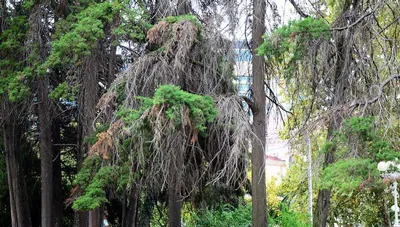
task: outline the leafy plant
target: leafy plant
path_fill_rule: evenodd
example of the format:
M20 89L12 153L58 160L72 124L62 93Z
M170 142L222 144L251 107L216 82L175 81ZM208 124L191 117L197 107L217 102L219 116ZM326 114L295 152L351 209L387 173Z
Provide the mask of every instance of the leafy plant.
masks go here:
M118 116L123 118L125 122L131 122L136 120L143 115L144 112L150 108L155 108L161 111L169 119L174 121L178 125L182 124L184 120L181 112L183 107L187 107L189 111L190 120L195 128L202 132L206 131L206 124L213 121L217 114L214 102L210 96L203 96L187 92L180 89L180 87L172 85L161 85L156 91L153 98L141 97L136 97L143 102L139 110L136 110L121 108L118 114Z
M176 23L185 20L189 21L196 25L197 27L202 28L202 26L198 19L192 14L185 14L187 15L170 16L164 18L163 21L165 21L172 24L172 23Z
M285 76L289 77L297 67L297 62L303 59L307 50L307 44L313 40L316 40L320 38L325 39L330 39L330 28L328 23L322 18L319 19L308 17L307 18L293 21L291 21L286 25L276 28L271 35L264 35L264 42L258 49L258 55L264 56L269 60L275 61L283 66Z

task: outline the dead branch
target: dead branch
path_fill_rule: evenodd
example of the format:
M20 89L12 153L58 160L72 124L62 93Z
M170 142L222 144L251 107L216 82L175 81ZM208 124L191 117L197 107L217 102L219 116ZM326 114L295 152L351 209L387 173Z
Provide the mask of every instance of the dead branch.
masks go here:
M391 81L396 79L400 79L400 74L396 74L390 76L381 83L378 87L378 91L377 95L373 98L369 100L368 101L366 97L364 100L359 100L351 104L348 108L354 108L361 105L368 105L374 103L379 100L383 93L383 90L386 85Z
M331 31L342 31L350 28L354 26L355 26L361 22L367 17L371 15L376 12L376 11L381 5L382 4L377 4L371 11L365 14L360 17L354 22L353 23L346 26L333 28L332 27Z
M298 14L302 17L305 18L310 16L304 12L299 6L296 2L295 0L289 0L289 1L295 9Z

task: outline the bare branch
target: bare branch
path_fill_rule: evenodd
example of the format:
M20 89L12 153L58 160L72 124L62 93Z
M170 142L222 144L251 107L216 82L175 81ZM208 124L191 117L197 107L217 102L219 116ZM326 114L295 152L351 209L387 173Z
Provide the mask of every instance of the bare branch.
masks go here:
M296 0L289 0L289 1L293 6L298 14L302 17L304 18L309 17L309 15L305 13L304 12L295 1Z
M257 108L253 101L249 98L245 96L242 96L242 98L249 106L249 107L253 113L258 110L257 109Z
M289 114L293 115L294 114L290 111L285 109L279 101L272 89L268 86L266 82L264 82L264 84L269 91L272 97L272 98L270 97L266 94L267 99L277 106L280 109Z
M350 28L356 25L362 21L367 17L371 15L376 12L376 11L381 5L382 4L377 4L371 11L365 14L360 17L354 22L353 23L346 26L334 28L330 29L333 31L342 31Z
M362 105L366 105L374 103L379 100L379 99L382 95L383 91L383 88L391 81L396 79L400 79L400 74L394 74L396 75L392 75L382 82L378 87L378 93L373 99L369 100L359 100L351 104L349 107L352 108Z

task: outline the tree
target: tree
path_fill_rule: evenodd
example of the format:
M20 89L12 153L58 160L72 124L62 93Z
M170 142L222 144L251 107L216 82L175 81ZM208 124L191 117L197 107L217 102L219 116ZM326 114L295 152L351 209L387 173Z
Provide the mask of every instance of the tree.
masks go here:
M27 86L23 83L27 77L22 76L27 72L24 69L25 65L20 63L26 54L23 48L26 36L26 15L19 4L20 3L16 3L11 7L15 7L11 11L15 16L12 21L6 7L2 4L2 15L0 35L0 40L1 44L0 49L0 61L3 65L0 74L0 84L1 105L0 116L4 142L4 152L7 171L7 179L9 191L9 195L11 219L11 225L19 227L27 227L32 226L26 185L23 165L22 160L21 143L23 139L23 131L25 128L26 120L23 113L27 105L23 100L26 96L28 92Z
M74 203L74 209L93 209L108 200L105 194L95 194L96 190L111 188L121 184L123 189L128 183L136 186L128 189L143 191L147 197L143 205L142 216L152 211L156 201L161 199L159 195L168 193L169 221L171 225L180 225L181 202L208 182L220 182L222 186L231 189L233 185L240 185L245 180L245 153L248 143L243 139L251 133L246 114L242 109L239 99L233 93L233 85L230 81L233 77L232 66L223 54L229 43L219 37L219 33L202 33L203 25L192 15L183 15L174 17L168 17L156 24L147 33L149 52L141 57L124 72L119 75L110 89L99 101L100 120L108 107L116 108L115 116L111 122L97 122L107 125L104 132L99 132L81 171L78 175L77 182L82 194ZM116 181L104 179L103 171L110 171L112 175L125 174ZM205 94L214 94L214 100ZM111 161L110 157L120 157ZM150 224L139 221L144 226ZM173 83L181 87L166 84Z
M253 116L253 126L255 137L252 143L252 194L253 198L252 207L252 226L267 226L267 218L265 172L265 161L266 129L266 114L265 110L266 106L266 100L264 87L265 69L265 61L263 56L257 56L257 48L261 45L263 41L262 37L265 32L265 21L266 5L265 1L259 0L253 0L253 14L252 37L252 53L253 51L252 63L253 85L252 85L254 101L254 108L252 108Z
M336 133L342 126L343 120L352 116L363 116L368 113L378 116L383 119L389 119L396 114L393 110L392 104L384 99L381 92L385 90L387 95L394 98L393 87L383 88L397 78L397 74L393 75L389 74L391 61L380 61L378 56L385 51L383 46L390 46L398 39L386 35L387 44L377 36L376 30L383 32L393 24L392 19L385 19L386 27L378 26L382 29L373 29L378 21L371 23L369 16L379 14L380 4L363 4L363 1L348 1L346 2L329 2L330 11L326 19L314 18L309 17L291 22L276 29L273 33L266 36L265 41L259 51L266 56L270 65L278 70L275 72L286 80L286 90L291 103L293 116L289 117L288 126L293 140L297 145L305 131L313 131L317 135L326 135L326 141L330 144L329 149L323 149L324 162L323 169L328 168L336 162L340 151L334 142L331 144ZM328 221L336 222L329 210L332 190L328 187L320 188L314 216L314 226L326 226ZM386 103L385 107L376 109L376 101ZM347 153L358 154L357 149L348 149ZM376 86L376 94L371 96L371 88ZM388 110L382 116L382 109ZM302 10L297 6L297 11ZM323 12L317 13L324 16Z

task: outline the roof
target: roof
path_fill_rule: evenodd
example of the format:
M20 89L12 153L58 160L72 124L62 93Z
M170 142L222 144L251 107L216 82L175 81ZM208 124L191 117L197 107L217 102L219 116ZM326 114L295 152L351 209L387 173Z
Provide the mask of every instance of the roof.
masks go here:
M271 160L276 161L285 162L285 161L277 157L266 155L265 156L266 161L267 160Z

